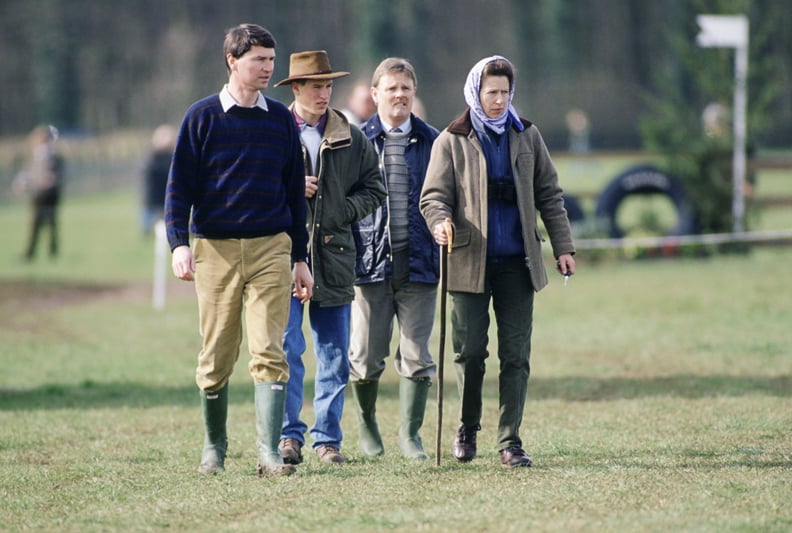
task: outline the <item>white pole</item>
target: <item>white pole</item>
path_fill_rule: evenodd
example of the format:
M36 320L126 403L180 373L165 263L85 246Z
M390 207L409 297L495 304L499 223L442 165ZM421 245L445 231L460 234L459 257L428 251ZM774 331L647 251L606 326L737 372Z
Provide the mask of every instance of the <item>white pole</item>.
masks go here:
M155 223L154 232L155 236L154 243L154 257L153 298L153 305L154 309L159 310L163 309L165 305L166 293L166 263L167 241L165 224L163 220L159 220Z
M734 131L733 176L733 194L732 209L734 234L744 231L744 198L743 193L746 168L746 129L747 83L749 30L748 18L744 15L698 15L696 19L702 31L697 36L698 45L706 47L727 47L735 49L735 87L733 127Z
M733 217L733 233L741 233L744 229L744 187L746 168L746 140L747 80L748 58L748 44L746 35L746 41L743 45L735 47L735 74L734 121L733 188L733 203L732 207Z

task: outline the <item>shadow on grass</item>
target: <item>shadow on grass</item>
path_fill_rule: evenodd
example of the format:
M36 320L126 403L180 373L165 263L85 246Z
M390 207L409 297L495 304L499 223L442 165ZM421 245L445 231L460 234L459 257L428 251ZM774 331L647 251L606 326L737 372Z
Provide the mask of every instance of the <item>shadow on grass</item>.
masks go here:
M792 467L792 459L781 450L758 448L742 448L736 445L723 450L717 450L710 448L684 448L673 447L660 449L656 448L636 449L625 451L609 450L603 453L577 452L572 455L562 452L555 456L548 457L548 462L540 467L554 468L559 466L568 467L576 460L586 464L586 468L606 470L610 471L615 467L630 469L656 470L661 469L677 470L682 469L694 469L699 472L738 468L771 469L782 469Z
M792 376L784 375L776 376L684 375L650 378L594 378L580 377L533 379L529 382L529 395L532 400L558 398L570 401L603 401L652 397L676 397L692 399L714 397L736 397L755 394L783 397L792 396Z
M715 375L711 376L678 375L658 378L586 378L580 377L532 379L529 385L529 396L532 400L559 399L570 401L603 401L657 397L701 398L716 397L736 397L754 394L782 397L792 396L792 376L776 376L772 377ZM84 409L129 407L144 408L168 405L197 405L199 391L192 385L174 387L125 382L100 383L92 381L86 381L78 385L50 384L34 388L0 389L0 411L47 409ZM253 384L245 383L237 385L232 384L230 401L234 403L253 402ZM387 382L380 386L380 396L386 398L398 398L398 383ZM497 385L491 381L486 384L484 395L497 397ZM305 384L306 403L313 395L313 382L307 380ZM456 388L446 383L445 395L456 395Z

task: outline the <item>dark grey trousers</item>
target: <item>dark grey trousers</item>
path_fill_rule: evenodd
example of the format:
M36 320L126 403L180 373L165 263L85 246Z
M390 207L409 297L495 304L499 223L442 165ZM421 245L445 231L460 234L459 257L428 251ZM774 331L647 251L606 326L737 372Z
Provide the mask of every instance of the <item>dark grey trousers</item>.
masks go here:
M499 361L499 396L498 449L522 445L519 433L523 415L530 369L532 322L534 291L527 268L520 257L499 262L489 262L486 268L484 294L450 292L453 306L451 320L456 373L461 402L460 420L464 426L474 426L479 424L482 416L482 388L488 351L490 319L490 302L494 312L497 329L497 353Z

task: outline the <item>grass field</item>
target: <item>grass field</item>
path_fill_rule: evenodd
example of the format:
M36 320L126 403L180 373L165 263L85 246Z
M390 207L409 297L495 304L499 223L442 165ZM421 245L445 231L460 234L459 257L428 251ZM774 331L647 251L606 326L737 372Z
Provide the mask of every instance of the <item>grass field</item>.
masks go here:
M341 467L322 466L310 453L295 477L263 480L255 477L255 433L251 383L243 353L231 383L230 454L225 475L207 479L195 473L203 440L198 395L192 378L199 341L192 286L171 279L164 311L151 309L152 242L138 234L136 194L124 190L68 199L63 210L63 255L54 261L19 262L27 224L25 205L5 205L0 212L0 397L0 529L11 531L213 531L792 531L792 280L785 274L792 259L791 248L757 248L749 254L678 260L581 262L567 289L556 279L537 296L531 384L522 434L535 467L514 472L500 468L494 446L497 406L496 357L490 360L478 457L471 464L457 464L449 454L459 406L448 353L441 467L434 466L436 401L430 401L422 437L432 459L418 465L397 454L398 380L389 367L378 406L387 451L383 459L369 460L358 453L356 425L351 408L344 414L344 451L353 461ZM770 220L789 228L792 216L775 212ZM306 404L304 415L310 425L313 410Z

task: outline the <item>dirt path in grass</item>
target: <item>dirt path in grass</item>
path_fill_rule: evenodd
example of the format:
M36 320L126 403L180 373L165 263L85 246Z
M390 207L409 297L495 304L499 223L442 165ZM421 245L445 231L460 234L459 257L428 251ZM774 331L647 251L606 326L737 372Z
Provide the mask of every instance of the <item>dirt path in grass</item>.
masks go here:
M11 317L16 314L23 314L109 298L128 301L152 298L152 287L150 283L119 284L94 284L82 282L66 283L15 281L0 281L0 317ZM178 281L169 282L167 289L168 297L193 295L193 287L191 283L178 282Z

